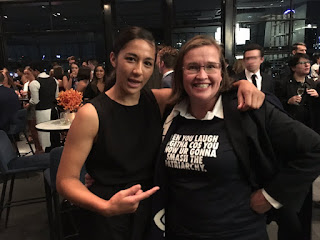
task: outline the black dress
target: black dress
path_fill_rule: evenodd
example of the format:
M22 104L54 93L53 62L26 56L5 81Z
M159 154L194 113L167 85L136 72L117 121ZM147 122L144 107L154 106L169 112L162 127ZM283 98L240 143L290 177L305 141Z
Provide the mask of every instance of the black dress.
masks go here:
M90 187L90 191L102 198L109 199L116 193L121 190L128 188L136 184L141 184L144 191L152 187L152 181L154 162L156 158L161 139L161 118L159 108L155 98L151 91L142 90L138 104L133 106L125 106L118 103L109 98L106 94L102 94L95 98L91 102L97 111L99 119L99 127L97 140L94 144L86 162L86 167L89 174L95 180L94 184ZM110 217L105 217L95 213L85 210L82 217L83 221L80 230L81 239L109 239L116 240L120 239L127 240L132 239L141 240L150 222L150 200L145 200L140 203L138 210L133 214L127 214Z

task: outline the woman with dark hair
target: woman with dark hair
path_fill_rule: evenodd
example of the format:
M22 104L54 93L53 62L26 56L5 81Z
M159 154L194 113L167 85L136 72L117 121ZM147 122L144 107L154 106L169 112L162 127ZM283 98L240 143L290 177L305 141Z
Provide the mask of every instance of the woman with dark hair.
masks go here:
M171 99L175 106L165 122L163 135L164 139L160 148L160 157L156 165L155 184L161 187L154 197L155 207L154 227L165 230L165 235L159 231L158 239L154 234L151 239L188 240L206 239L211 240L260 240L267 239L265 213L272 208L290 208L297 211L301 206L308 190L313 181L320 173L320 136L309 128L291 118L268 102L264 102L260 109L246 112L240 114L236 107L237 99L234 91L230 91L231 85L221 48L211 36L196 36L187 42L180 50L176 65ZM161 221L164 212L160 205L165 206L165 227Z
M79 110L69 130L57 175L57 190L73 203L91 211L84 211L81 234L81 239L110 239L115 240L142 239L150 223L151 210L149 197L160 188L153 186L153 169L161 139L161 117L171 91L170 89L144 90L144 86L152 74L154 68L156 48L153 36L149 31L138 27L130 27L120 32L110 56L110 61L114 69L113 85L105 93L97 96ZM88 172L95 181L88 189L79 181L80 171L85 162ZM254 99L261 99L261 95L252 94ZM252 107L259 106L259 103L251 103ZM247 83L243 82L243 86L252 87Z
M94 98L105 91L106 75L106 71L102 64L96 66L94 70L93 77L92 81L90 82L84 92L84 99L89 99L89 100Z
M70 76L64 76L63 79L63 86L65 90L72 89L70 88L76 89L76 88L78 81L77 77L79 69L79 65L76 63L74 62L70 64L71 72L69 75Z
M8 69L4 68L3 67L2 73L4 76L3 86L14 89L14 90L18 90L18 89L15 85L13 79L10 75Z

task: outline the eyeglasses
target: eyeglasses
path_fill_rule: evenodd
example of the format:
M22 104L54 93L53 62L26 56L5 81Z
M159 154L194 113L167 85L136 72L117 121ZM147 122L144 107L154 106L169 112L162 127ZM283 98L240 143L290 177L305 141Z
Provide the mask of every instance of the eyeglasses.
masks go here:
M198 74L199 73L201 68L203 67L205 72L208 74L210 74L214 73L219 69L221 69L221 65L220 63L212 62L206 65L202 66L195 64L191 64L183 68L186 74L190 75L194 74Z
M297 62L297 66L299 64L303 64L303 65L307 64L311 64L311 62L309 61L299 61L301 62Z

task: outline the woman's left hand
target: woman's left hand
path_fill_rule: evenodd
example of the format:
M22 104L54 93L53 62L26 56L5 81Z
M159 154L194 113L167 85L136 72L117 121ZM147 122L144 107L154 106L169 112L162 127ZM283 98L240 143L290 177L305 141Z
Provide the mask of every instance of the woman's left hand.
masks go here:
M262 189L260 189L255 192L251 194L250 203L250 207L256 212L260 214L262 214L268 211L272 208L272 205L267 201L262 192Z
M318 92L314 89L308 89L306 90L309 95L313 97L318 98L319 96Z
M238 94L237 92L238 100L238 109L242 111L246 111L250 109L259 109L263 103L263 102L265 98L265 94L257 89L252 83L246 80L241 80L234 83L233 86L238 87Z

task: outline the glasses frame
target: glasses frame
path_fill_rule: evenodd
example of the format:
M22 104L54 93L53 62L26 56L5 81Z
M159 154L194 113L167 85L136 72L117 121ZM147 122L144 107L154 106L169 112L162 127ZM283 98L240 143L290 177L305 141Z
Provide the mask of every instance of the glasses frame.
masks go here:
M223 64L216 62L212 62L205 65L197 66L197 69L192 70L186 69L190 66L182 67L182 68L187 75L194 75L199 74L199 73L202 67L206 73L207 74L212 74L216 72L216 71L220 69L221 71L222 65ZM214 65L219 66L213 68L208 71L208 65ZM197 65L193 65L194 67Z

